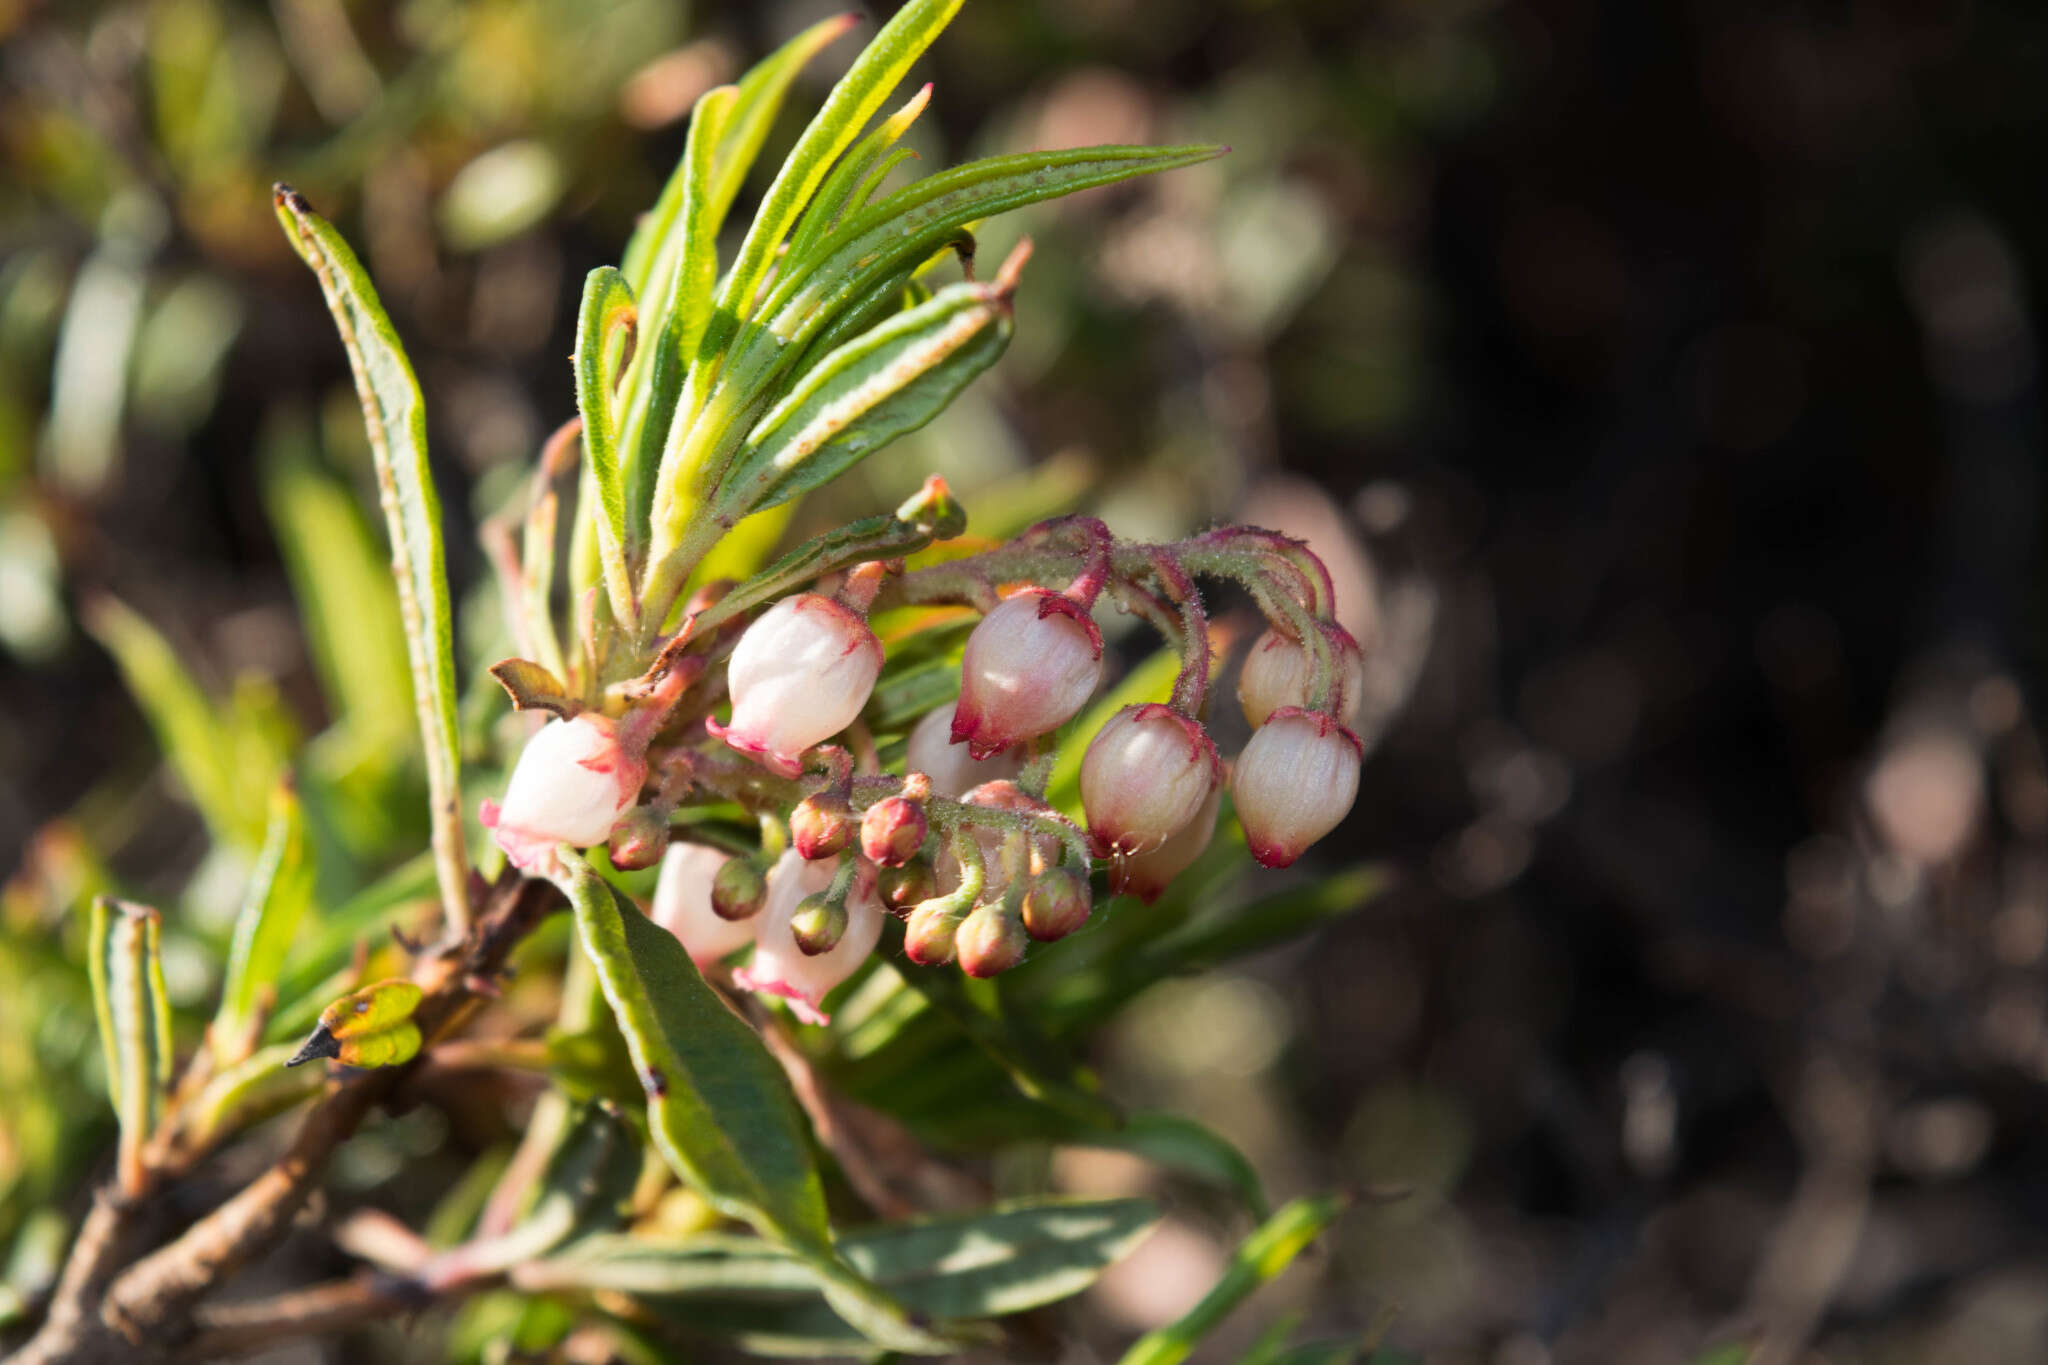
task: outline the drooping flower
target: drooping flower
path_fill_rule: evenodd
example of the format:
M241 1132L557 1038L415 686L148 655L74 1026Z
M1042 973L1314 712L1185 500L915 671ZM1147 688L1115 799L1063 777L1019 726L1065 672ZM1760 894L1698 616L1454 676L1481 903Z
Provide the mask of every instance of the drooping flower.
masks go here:
M864 870L857 876L846 901L847 922L837 941L828 951L808 956L798 946L793 928L797 910L806 897L829 888L835 870L830 862L809 863L792 849L785 851L769 874L767 903L755 920L755 949L750 961L734 973L734 982L742 989L784 997L799 1020L814 1024L827 1024L830 1018L820 1008L823 997L860 967L880 939L884 911L874 894L872 874Z
M1236 762L1231 790L1253 856L1266 867L1285 867L1345 818L1357 794L1363 749L1359 738L1328 715L1290 706L1274 711L1254 734Z
M1135 895L1148 905L1156 900L1172 881L1196 861L1208 847L1213 837L1223 789L1219 782L1192 819L1157 848L1147 852L1113 860L1110 866L1110 885L1114 893Z
M883 661L883 649L862 615L830 598L808 592L783 599L750 625L734 649L726 670L733 711L728 725L706 724L730 746L786 778L798 775L803 751L837 733L856 718L869 697Z
M724 919L712 907L712 888L717 875L730 859L730 855L707 846L675 842L664 855L653 898L651 919L678 939L700 967L722 959L754 939L754 927L750 922Z
M1097 853L1105 856L1143 853L1158 848L1193 818L1222 775L1213 743L1199 723L1164 704L1129 706L1112 717L1097 734L1084 756L1080 777L1082 800Z
M965 744L974 758L986 758L1011 745L1054 730L1079 711L1100 681L1102 637L1086 609L1068 598L1043 589L1026 589L1004 600L973 630L962 657L962 684L951 727L952 741Z
M956 706L952 702L923 716L908 736L905 770L924 773L930 778L933 791L943 797L956 797L981 783L1014 778L1021 772L1024 757L1014 746L982 760L972 756L965 745L955 745L951 742Z
M605 842L618 819L634 802L647 776L644 758L628 753L620 743L615 722L597 712L586 712L567 720L551 720L532 736L517 761L502 804L488 799L481 804L480 819L515 866L541 876L553 868L557 846L587 847Z
M1265 724L1272 712L1285 707L1306 708L1313 669L1309 651L1297 640L1270 627L1253 644L1238 678L1238 696L1247 720L1255 729ZM1337 657L1336 687L1328 709L1347 727L1355 726L1363 701L1365 657L1354 639L1340 628L1332 627L1331 642Z

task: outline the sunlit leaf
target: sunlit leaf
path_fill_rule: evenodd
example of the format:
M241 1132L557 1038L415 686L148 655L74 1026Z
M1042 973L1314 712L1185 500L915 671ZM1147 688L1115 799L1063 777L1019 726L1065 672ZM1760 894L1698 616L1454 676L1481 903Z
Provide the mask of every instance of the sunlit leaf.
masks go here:
M831 1244L820 1178L788 1080L754 1033L704 982L679 942L631 907L621 907L612 889L580 858L564 849L559 884L572 905L581 946L588 953L646 1092L650 1135L670 1166L713 1206L791 1248L823 1279L836 1309L876 1342L899 1349L945 1351L947 1341L912 1327L883 1295L840 1261Z
M1078 1293L1143 1239L1157 1220L1158 1210L1145 1199L1029 1201L852 1233L839 1246L847 1260L916 1315L939 1320L976 1320L1027 1311ZM522 1287L610 1290L627 1294L694 1332L739 1338L741 1346L774 1354L842 1355L868 1352L873 1346L839 1320L821 1296L813 1269L769 1244L741 1238L708 1236L675 1243L619 1236L588 1239L516 1277Z
M414 696L427 762L437 875L446 912L456 923L467 923L467 861L463 848L452 612L444 562L439 501L428 465L423 401L409 361L369 279L345 240L290 187L279 185L274 192L275 209L290 241L317 277L351 363L376 467L414 681Z
M619 270L603 265L589 272L581 304L573 362L585 460L598 495L595 507L577 509L580 516L595 515L604 577L615 621L631 625L638 617L628 560L640 537L637 529L628 523L613 396L619 371L633 342L637 319L634 297Z
M1295 1200L1282 1207L1240 1244L1220 1279L1191 1310L1178 1321L1145 1335L1122 1357L1120 1365L1174 1365L1187 1358L1212 1330L1254 1291L1280 1274L1306 1246L1311 1245L1348 1205L1348 1199L1335 1195Z
M279 785L272 794L269 826L231 940L220 1005L207 1035L216 1066L226 1067L242 1059L254 1047L262 1018L275 1003L277 979L300 921L311 901L314 877L307 845L303 809L295 790L287 783Z
M729 518L779 504L839 477L870 452L929 421L1002 354L1012 334L1008 286L968 283L947 287L926 304L897 316L840 347L818 364L788 396L757 423L721 481L714 503Z

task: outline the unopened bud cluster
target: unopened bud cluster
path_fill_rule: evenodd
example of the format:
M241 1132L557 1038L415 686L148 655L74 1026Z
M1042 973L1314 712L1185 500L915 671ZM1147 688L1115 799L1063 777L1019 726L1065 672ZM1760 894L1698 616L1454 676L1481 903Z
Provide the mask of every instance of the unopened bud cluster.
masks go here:
M738 988L782 998L801 1020L824 1022L824 997L869 958L891 914L903 921L903 956L987 977L1018 966L1030 948L1082 930L1093 911L1092 860L1102 860L1111 892L1153 900L1209 848L1227 785L1255 859L1282 868L1341 823L1356 795L1364 749L1353 729L1364 685L1364 652L1333 620L1327 575L1301 545L1236 527L1166 546L1119 546L1098 523L1075 519L1035 528L1008 546L906 572L900 562L872 561L751 610L710 592L692 604L722 623L693 637L691 616L645 679L538 729L516 765L502 805L486 802L483 819L516 866L545 874L560 845L607 845L616 868L660 867L650 912L705 968L747 952L730 977ZM867 615L881 605L962 603L984 611L960 654L958 697L917 718L903 734L899 774L880 770L875 737L858 725L886 660ZM1154 623L1181 647L1184 665L1170 700L1122 707L1096 728L1079 763L1079 825L1044 800L1058 734L1086 708L1103 682L1103 639L1092 613L1105 595ZM1242 666L1237 693L1253 737L1227 765L1204 724L1211 649L1195 576L1240 581L1272 618ZM737 802L767 822L767 853L739 855L672 839L671 812L687 803Z

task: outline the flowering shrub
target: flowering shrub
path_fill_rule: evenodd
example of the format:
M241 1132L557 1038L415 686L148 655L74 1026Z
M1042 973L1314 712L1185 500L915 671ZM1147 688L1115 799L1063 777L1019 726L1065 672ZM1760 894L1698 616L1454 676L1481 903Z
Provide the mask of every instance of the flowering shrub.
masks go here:
M1134 1150L1231 1181L1259 1208L1241 1158L1193 1125L1137 1124L1105 1099L1061 1040L1159 975L1271 940L1266 925L1199 927L1188 944L1111 938L1215 850L1226 790L1257 861L1283 868L1340 823L1359 786L1361 651L1336 623L1330 576L1301 543L1240 526L1157 544L1127 542L1085 515L1048 520L1001 544L967 540L967 514L936 476L889 514L847 524L740 578L706 569L742 520L790 502L930 418L1004 352L1029 244L977 279L972 224L1020 205L1202 161L1219 149L1106 147L991 158L879 193L930 90L861 132L958 2L917 0L880 31L797 142L722 274L715 250L723 221L793 75L845 26L828 20L697 106L680 167L622 257L586 281L573 370L579 415L546 445L522 505L488 531L516 654L490 666L513 708L510 775L465 799L449 597L417 388L399 341L348 245L290 188L276 190L279 221L318 278L353 363L377 465L423 743L441 929L385 980L354 966L312 983L318 1018L279 1003L306 891L289 880L304 838L287 792L237 930L220 1012L181 1074L151 909L100 901L88 950L122 1141L115 1185L79 1233L69 1275L24 1359L102 1359L138 1350L223 1355L491 1290L541 1297L625 1337L659 1318L750 1350L947 1352L987 1335L976 1323L1074 1293L1150 1225L1141 1200L1008 1205L858 1233L834 1231L814 1141L874 1214L910 1211L828 1096L836 1086L873 1103L924 1039L963 1046L971 1064L950 1108L892 1093L887 1111L937 1147L986 1148L1005 1127ZM323 1161L419 1062L463 1057L461 1030L502 988L511 954L565 901L574 920L557 1029L536 1059L551 1085L466 1240L432 1254L410 1234L363 1251L382 1270L271 1303L211 1303L211 1290L275 1239L310 1195ZM270 1113L303 1106L298 1138L275 1168L172 1237L136 1217L224 1139ZM1206 729L1215 646L1199 582L1241 588L1268 619L1239 692L1255 734L1231 768ZM1291 1204L1252 1237L1246 1265L1196 1317L1134 1347L1134 1360L1180 1359L1202 1328L1326 1224L1338 1200ZM1132 615L1165 638L1174 664L1164 700L1104 686L1103 608ZM968 984L1021 971L1086 927L1100 989L1058 995ZM873 1025L879 1000L901 991L926 1032L895 1025L865 1057L812 1039L843 1011ZM570 555L557 585L558 508L574 469ZM656 1215L669 1193L694 1201L684 1236ZM748 1226L754 1241L692 1231L720 1219ZM1000 1251L964 1266L944 1250L973 1242ZM1324 900L1342 910L1362 889L1348 881ZM967 278L928 284L950 255ZM1137 900L1104 910L1096 884Z

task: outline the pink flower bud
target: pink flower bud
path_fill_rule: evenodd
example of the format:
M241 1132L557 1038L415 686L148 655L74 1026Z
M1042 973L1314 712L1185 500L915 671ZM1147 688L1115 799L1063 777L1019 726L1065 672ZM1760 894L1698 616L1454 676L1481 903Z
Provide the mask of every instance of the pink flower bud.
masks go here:
M930 779L933 792L953 798L982 783L1016 777L1023 767L1023 754L1014 747L982 760L972 756L964 745L953 745L951 738L956 708L951 702L923 716L908 736L905 769L926 774Z
M857 826L848 799L837 792L826 791L806 798L794 807L789 821L793 846L807 860L819 860L834 857L846 848Z
M1334 828L1349 811L1357 792L1363 747L1358 737L1325 714L1289 707L1276 710L1253 736L1236 762L1232 786L1237 812L1256 860L1268 867L1285 867L1294 861L1304 849Z
M958 931L962 921L957 915L948 914L942 905L935 903L919 905L909 916L905 933L905 952L910 961L919 965L936 966L950 961L954 956Z
M1145 704L1125 708L1110 719L1092 741L1084 757L1080 777L1083 804L1097 852L1102 855L1142 853L1157 848L1192 819L1220 778L1220 766L1213 743L1197 722L1162 704Z
M1154 902L1173 880L1197 860L1212 842L1223 789L1220 783L1215 786L1197 814L1161 846L1151 851L1115 860L1110 864L1110 885L1114 894L1134 894L1147 904Z
M1033 940L1051 942L1075 932L1086 922L1091 910L1091 892L1086 879L1072 870L1058 868L1049 870L1031 884L1023 898L1021 908L1023 926Z
M1009 970L1023 961L1028 944L1025 927L1017 917L1006 913L998 904L983 904L969 914L959 927L955 941L956 952L962 968L969 976L987 978Z
M613 868L623 871L643 870L660 862L669 845L669 818L667 812L648 805L630 808L615 824L609 836L608 851Z
M751 923L721 918L712 907L712 888L716 877L731 857L720 850L693 844L673 843L663 859L653 898L651 919L676 937L700 967L724 958L753 940L754 929Z
M808 593L782 599L749 627L733 650L726 671L733 712L728 725L706 724L730 746L785 778L798 775L803 751L839 732L856 718L869 697L883 661L883 649L861 615L825 596Z
M861 847L864 856L882 867L899 866L914 858L922 846L928 833L928 820L922 804L900 796L888 796L869 807L861 819Z
M850 914L844 904L833 902L825 892L818 892L806 897L799 905L792 920L792 933L799 949L807 956L816 956L830 951L841 940L850 920Z
M744 921L758 913L766 899L766 880L760 869L749 859L735 858L718 868L711 887L711 907L720 918L732 921Z
M1313 669L1311 654L1300 642L1270 627L1254 642L1240 673L1237 693L1247 721L1256 729L1264 724L1273 711L1285 707L1306 707ZM1347 726L1355 725L1362 706L1364 683L1364 657L1356 641L1339 627L1331 640L1337 656L1337 675L1329 709Z
M1100 680L1102 644L1100 632L1082 605L1043 589L1026 589L1004 600L975 628L966 645L962 666L962 686L952 725L952 742L966 744L973 758L987 758L1014 743L1053 731L1081 709Z
M871 876L858 876L846 902L848 921L836 944L828 951L810 957L800 950L793 929L797 909L805 898L830 887L835 867L829 862L808 862L792 849L785 851L769 874L767 904L756 920L755 951L748 964L734 973L734 983L742 989L785 997L797 1018L811 1024L827 1024L830 1018L819 1009L823 997L860 967L879 940L884 912L874 895Z
M502 804L485 799L479 817L516 867L540 876L552 869L558 844L586 847L605 842L617 820L634 802L647 776L644 758L628 754L620 744L614 722L599 713L585 712L570 720L551 720L529 739L516 764Z

